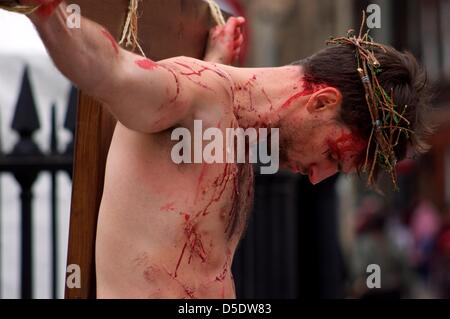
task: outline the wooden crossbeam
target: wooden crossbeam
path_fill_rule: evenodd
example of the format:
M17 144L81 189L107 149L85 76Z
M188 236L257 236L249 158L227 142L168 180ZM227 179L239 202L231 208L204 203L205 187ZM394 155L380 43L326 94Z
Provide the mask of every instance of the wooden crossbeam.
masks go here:
M116 121L110 113L97 101L81 92L79 98L76 128L73 182L67 265L75 264L80 266L81 272L81 288L65 288L65 298L96 298L95 253L95 242L98 212L102 195L106 158ZM203 58L209 29L214 23L207 4L201 0L145 0L140 2L139 35L139 41L147 57L157 61L166 58L183 55L198 58ZM102 24L118 40L121 35L124 24L128 7L128 0L73 0L70 2L80 5L82 15Z

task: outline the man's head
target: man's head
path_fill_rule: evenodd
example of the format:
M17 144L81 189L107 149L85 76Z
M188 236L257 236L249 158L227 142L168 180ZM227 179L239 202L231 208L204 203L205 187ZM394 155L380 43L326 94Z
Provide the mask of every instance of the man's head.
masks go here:
M341 44L329 47L297 63L302 68L304 75L304 89L312 93L304 106L288 120L298 129L298 134L290 134L296 136L295 144L291 142L286 153L291 167L309 175L311 182L315 184L341 170L345 172L360 171L365 162L367 145L373 127L370 113L365 96L366 92L357 69L356 51L352 45ZM386 46L384 51L375 47L374 53L381 66L381 72L376 76L383 89L391 94L395 104L399 107L410 129L415 133L411 135L401 134L394 150L398 162L405 158L409 149L419 154L427 150L427 146L424 139L432 130L424 117L429 109L429 92L426 80L426 75L412 55L408 53L403 53ZM400 118L400 124L407 124L404 120ZM368 151L373 152L372 146ZM374 173L379 173L377 168Z

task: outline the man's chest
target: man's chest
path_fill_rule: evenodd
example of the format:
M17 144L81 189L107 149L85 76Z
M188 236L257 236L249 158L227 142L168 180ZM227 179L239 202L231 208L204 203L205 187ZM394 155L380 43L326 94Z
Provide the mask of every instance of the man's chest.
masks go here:
M201 223L205 220L212 221L219 227L221 223L223 230L230 237L244 228L253 199L253 166L248 163L229 163L220 161L208 163L201 159L197 163L193 161L181 162L173 158L175 144L167 132L156 137L150 137L129 131L119 126L118 131L112 143L108 160L107 176L109 181L116 185L134 185L134 187L119 187L124 192L130 192L146 210L156 210L177 215L184 220L188 220L192 224ZM177 153L183 156L183 152L193 152L192 148L188 147L184 150L178 149Z

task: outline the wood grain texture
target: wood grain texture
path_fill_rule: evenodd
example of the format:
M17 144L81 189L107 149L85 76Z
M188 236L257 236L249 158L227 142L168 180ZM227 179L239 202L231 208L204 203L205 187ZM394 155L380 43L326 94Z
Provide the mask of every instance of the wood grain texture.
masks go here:
M76 264L80 266L81 272L81 288L65 288L65 298L76 299L96 298L95 253L95 241L98 212L102 195L106 159L115 124L115 118L98 102L81 92L78 104L75 144L73 183L67 265ZM139 35L140 43L147 57L156 60L182 55L199 58L203 57L209 29L214 23L210 15L208 5L201 0L144 0L141 7L139 23ZM75 0L70 2L80 5L82 15L99 23L109 30L115 38L119 40L125 19L129 0Z
M81 288L66 289L65 298L95 298L95 242L97 219L103 188L104 174L107 153L109 148L115 121L111 114L98 102L92 98L81 93L79 99L76 128L73 183L69 232L68 265L73 264L79 265L81 270Z

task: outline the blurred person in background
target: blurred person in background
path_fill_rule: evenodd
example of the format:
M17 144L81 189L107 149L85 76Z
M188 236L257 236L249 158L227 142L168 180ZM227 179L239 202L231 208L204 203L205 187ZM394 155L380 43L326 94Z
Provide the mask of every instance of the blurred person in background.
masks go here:
M388 211L383 201L383 199L375 195L366 195L362 200L357 214L355 231L357 235L355 242L350 264L351 282L350 296L356 298L401 298L408 295L412 281L412 274L408 267L408 256L407 252L397 245L395 239L391 237L391 233L387 231ZM367 287L366 280L369 274L366 272L367 266L372 264L379 265L381 272L381 287L376 289L370 289Z
M442 298L450 299L450 205L449 205L444 216L441 227L436 237L436 244L434 245L433 256L431 261L430 270L431 284L436 290L439 297Z
M432 256L435 244L436 237L440 226L439 213L429 201L422 199L418 203L412 214L410 222L410 226L414 241L413 258L412 262L413 264L424 281L428 280L431 256Z

